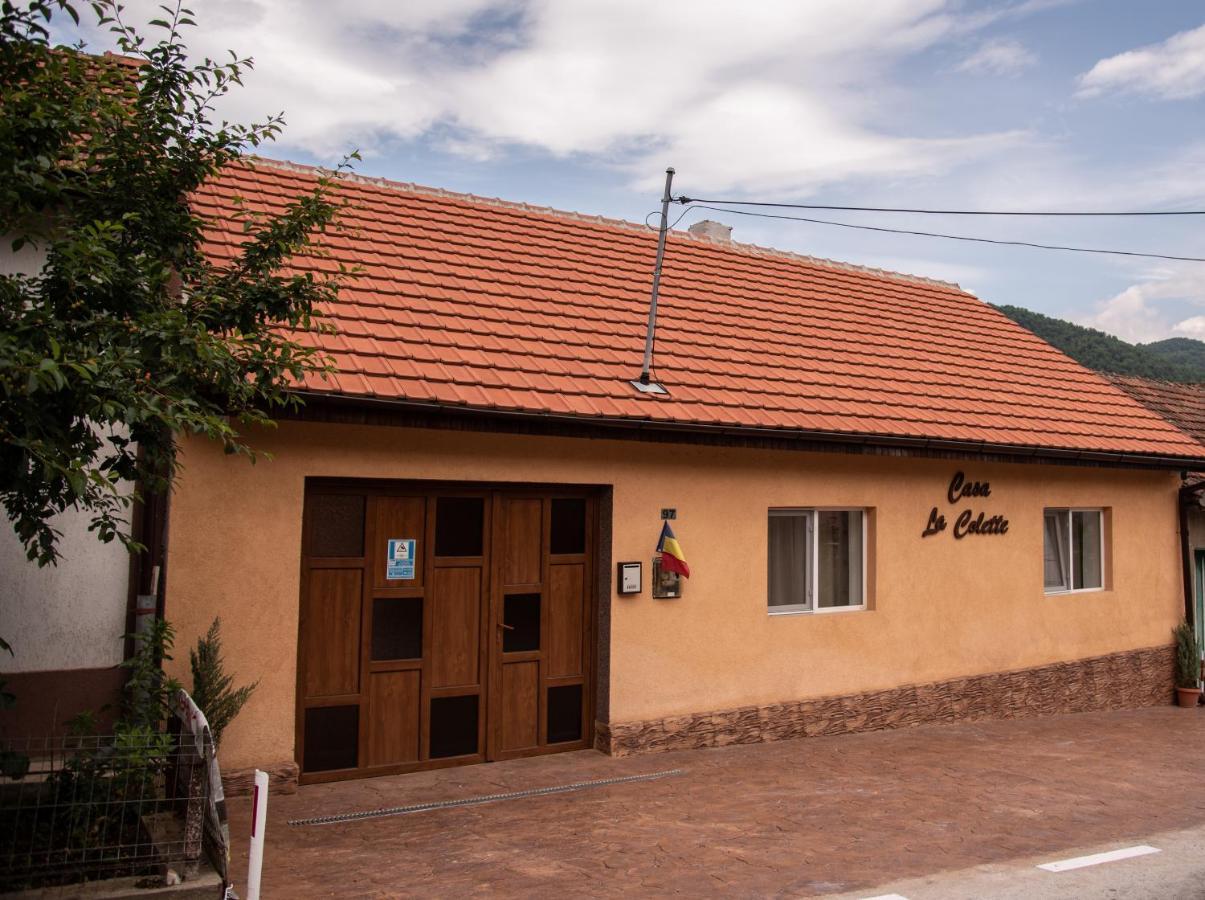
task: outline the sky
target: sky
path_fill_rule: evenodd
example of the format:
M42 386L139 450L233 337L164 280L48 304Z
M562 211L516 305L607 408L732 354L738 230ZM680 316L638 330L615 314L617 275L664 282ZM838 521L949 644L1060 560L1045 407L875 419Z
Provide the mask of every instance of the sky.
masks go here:
M1025 210L1205 209L1205 7L1201 0L858 0L425 0L191 0L198 26L185 34L192 53L216 56L231 50L254 59L255 67L218 110L233 121L253 121L283 110L288 126L263 155L326 166L359 149L359 173L635 221L658 209L666 165L677 169L673 192L695 197L868 206ZM1205 264L969 244L693 210L677 226L710 217L734 226L734 240L956 282L991 303L1020 305L1140 342L1179 336L1205 338ZM997 238L1205 257L1205 216L1152 219L1024 219L833 213L820 216L854 223ZM131 25L155 18L155 2L127 0L125 18ZM106 32L85 29L91 50L111 48Z

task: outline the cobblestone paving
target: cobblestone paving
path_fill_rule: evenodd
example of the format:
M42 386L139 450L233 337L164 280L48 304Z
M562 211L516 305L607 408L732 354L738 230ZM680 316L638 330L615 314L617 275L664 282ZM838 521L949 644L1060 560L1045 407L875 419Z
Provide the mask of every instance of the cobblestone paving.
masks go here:
M1113 841L1137 842L1144 834L1205 824L1205 709L1182 710L1169 707L1028 720L941 726L614 759L587 751L401 776L303 787L296 794L271 797L264 878L264 897L579 897L658 896L801 897L860 890L899 879ZM289 827L290 819L451 799L672 769L685 772L665 779L336 825ZM230 809L237 881L245 876L249 800L237 797Z

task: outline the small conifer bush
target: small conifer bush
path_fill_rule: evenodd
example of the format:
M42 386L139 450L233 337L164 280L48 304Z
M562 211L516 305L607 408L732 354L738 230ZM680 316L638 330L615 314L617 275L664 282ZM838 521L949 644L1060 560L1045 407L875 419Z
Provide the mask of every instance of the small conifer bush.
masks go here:
M1173 632L1176 645L1176 686L1186 688L1194 688L1198 686L1201 672L1201 661L1200 650L1193 627L1186 622L1180 624Z
M220 633L220 618L215 618L205 637L199 639L195 648L189 651L193 682L191 695L194 701L207 718L215 745L219 745L223 731L239 713L259 684L258 680L249 685L233 688L233 676L226 673L222 653Z

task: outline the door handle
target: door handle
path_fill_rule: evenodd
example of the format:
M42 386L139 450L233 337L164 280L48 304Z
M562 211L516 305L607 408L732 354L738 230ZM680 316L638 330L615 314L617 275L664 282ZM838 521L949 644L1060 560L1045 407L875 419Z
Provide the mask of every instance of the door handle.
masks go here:
M512 626L499 622L499 628L507 630L515 630L514 626Z

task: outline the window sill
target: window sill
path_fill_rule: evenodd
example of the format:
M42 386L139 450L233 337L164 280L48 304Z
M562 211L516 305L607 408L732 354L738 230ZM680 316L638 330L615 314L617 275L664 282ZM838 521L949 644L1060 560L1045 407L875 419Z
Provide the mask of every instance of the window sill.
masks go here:
M1045 597L1057 597L1093 594L1110 593L1109 589L1102 587L1097 588L1086 588L1070 590L1048 591L1043 592Z
M833 607L818 609L771 609L767 611L770 617L789 616L806 616L861 612L868 611L868 607L864 605L859 606Z

